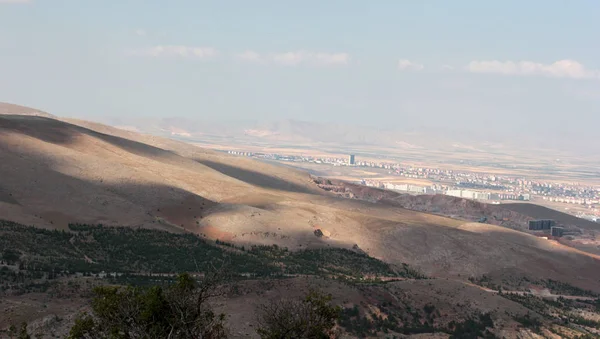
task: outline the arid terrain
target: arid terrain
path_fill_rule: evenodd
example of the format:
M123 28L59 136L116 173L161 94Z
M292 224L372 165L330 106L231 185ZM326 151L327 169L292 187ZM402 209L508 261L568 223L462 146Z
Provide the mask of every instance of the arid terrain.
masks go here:
M458 322L470 316L489 313L493 313L495 326L502 329L496 335L509 338L524 337L541 337L529 329L525 328L513 318L530 316L541 321L543 317L534 313L529 309L519 303L497 295L479 287L454 281L440 280L397 281L381 286L354 286L342 283L310 278L291 278L293 279L262 281L250 280L238 285L237 292L216 301L217 309L231 315L228 320L236 326L231 330L231 338L258 338L254 329L255 318L254 311L258 303L283 297L299 297L310 288L318 288L332 295L334 303L343 307L347 310L358 309L360 316L374 319L378 316L392 316L407 319L415 318L431 322L435 327L446 326L453 321ZM70 300L51 298L44 294L34 293L23 296L7 298L1 306L0 312L13 314L29 312L35 314L38 320L31 324L34 333L46 332L61 337L68 334L68 325L73 318L75 312L88 309L86 298L77 291L78 297ZM540 333L547 337L559 338L547 329ZM408 337L389 329L387 336ZM352 321L356 322L357 318L343 317L345 321ZM569 331L564 327L556 327L563 331ZM87 278L87 281L93 283L94 279ZM439 334L442 339L449 335ZM419 337L417 333L409 337ZM431 333L424 337L433 337ZM355 337L350 334L347 338Z
M47 229L69 231L69 225L73 223L167 230L176 233L191 233L199 235L208 241L219 240L238 246L262 245L286 247L292 252L305 249L332 248L352 249L397 267L408 264L434 280L393 282L385 287L352 288L331 283L326 285L339 303L376 304L385 292L392 304L405 297L420 309L430 301L439 308L441 322L448 322L467 306L482 312L493 312L500 336L512 337L519 333L516 322L506 314L542 316L520 304L474 286L468 279L487 277L496 284L517 288L524 278L536 285L542 281L557 281L594 293L600 293L600 261L598 256L557 242L551 242L517 230L530 218L539 217L536 211L523 211L524 206L487 206L483 213L463 199L436 202L437 197L409 198L400 195L368 197L355 193L344 197L331 189L327 190L306 172L245 158L233 157L181 142L84 121L56 118L34 109L0 103L0 219ZM223 308L240 311L233 316L239 337L246 337L246 318L251 312L235 305L247 305L254 299L255 288L249 288L249 293L224 301ZM19 305L23 299L35 308L45 296L24 295L4 299ZM478 212L497 222L487 224L477 223L473 219ZM67 307L75 311L86 303L75 300ZM2 307L24 312L25 308L3 302ZM266 295L281 293L281 286L272 286ZM52 312L41 312L26 320L34 321ZM280 284L306 284L300 280L291 280ZM54 303L50 310L61 306Z

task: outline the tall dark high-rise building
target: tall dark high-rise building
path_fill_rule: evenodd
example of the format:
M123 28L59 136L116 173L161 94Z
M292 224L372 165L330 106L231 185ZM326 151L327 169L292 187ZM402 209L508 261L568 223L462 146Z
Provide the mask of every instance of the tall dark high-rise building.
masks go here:
M349 163L350 165L354 165L355 163L355 155L351 154L353 155L349 155Z

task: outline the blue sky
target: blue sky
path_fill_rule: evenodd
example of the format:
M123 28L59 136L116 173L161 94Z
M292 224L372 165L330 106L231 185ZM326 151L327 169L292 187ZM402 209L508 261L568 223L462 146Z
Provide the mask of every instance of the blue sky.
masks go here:
M29 0L0 0L0 100L37 107L55 114L91 119L109 116L159 117L178 116L202 119L292 119L406 128L438 128L475 129L493 125L504 132L526 133L532 126L543 127L566 137L583 133L599 133L600 113L600 0L564 1L440 1L260 1Z

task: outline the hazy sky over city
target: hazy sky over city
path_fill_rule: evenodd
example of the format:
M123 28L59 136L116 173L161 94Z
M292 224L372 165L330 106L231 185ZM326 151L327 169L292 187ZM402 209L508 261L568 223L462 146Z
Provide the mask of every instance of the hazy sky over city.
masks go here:
M354 124L406 128L440 127L497 128L505 132L547 129L567 135L597 132L600 119L600 0L563 1L538 0L524 1L396 1L323 1L256 1L28 0L0 0L0 100L37 107L55 114L94 119L103 116L178 116L202 119L293 119L331 122L341 120Z

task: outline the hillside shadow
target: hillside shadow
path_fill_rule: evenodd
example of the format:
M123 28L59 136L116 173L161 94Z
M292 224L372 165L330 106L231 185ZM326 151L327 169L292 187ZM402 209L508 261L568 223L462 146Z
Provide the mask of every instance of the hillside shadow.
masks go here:
M192 192L180 188L162 184L141 184L132 182L120 184L84 179L65 174L53 169L51 164L44 164L27 173L6 184L0 192L0 201L10 204L22 206L28 215L40 221L35 226L66 229L68 224L73 223L100 224L118 226L146 227L178 232L183 230L196 233L200 220L210 214L211 209L220 204ZM19 201L12 199L1 199L12 195L19 196ZM29 206L29 202L35 202L34 206Z
M53 119L35 116L11 115L1 115L0 120L0 134L4 131L22 134L49 143L65 146L76 145L80 136L87 136L101 140L132 154L149 158L158 158L162 160L180 160L180 156L173 152L139 142L98 132L76 125ZM299 193L316 193L308 187L293 183L274 176L208 160L195 160L198 162L225 175L259 187Z
M23 134L40 140L49 143L68 146L76 143L78 137L85 135L99 139L130 153L141 156L150 157L158 157L165 158L178 156L174 153L157 147L131 140L110 135L98 132L79 126L65 122L49 118L36 116L12 115L0 115L0 131L5 131Z
M530 274L542 279L551 279L568 283L581 288L591 290L600 293L600 286L598 282L600 279L600 260L598 256L590 253L581 253L571 247L565 245L561 248L556 244L531 236L524 236L519 233L509 233L501 231L491 230L493 231L481 232L483 236L493 239L498 242L503 242L505 247L509 247L512 251L519 250L520 258L522 260L518 265L514 265L515 269L521 270L523 274Z
M596 231L600 230L600 223L598 223L561 212L550 208L530 203L510 203L501 205L503 208L537 219L552 219L562 226L575 226L584 229L594 230Z
M19 205L19 203L12 195L12 193L11 193L0 185L0 202L16 205Z
M149 184L130 182L119 184L101 179L88 179L61 172L59 163L35 157L42 157L34 152L21 152L28 161L20 162L21 157L0 157L9 162L14 161L9 168L0 166L0 177L4 175L11 176L12 180L0 189L1 197L19 196L19 201L6 199L8 203L15 204L21 203L24 208L24 215L30 216L39 222L33 221L27 225L45 228L68 230L68 224L75 223L148 228L180 233L189 232L205 236L211 239L227 239L228 234L235 235L240 230L223 228L218 224L213 226L209 221L211 217L222 213L224 205L185 189L166 184L158 183ZM333 241L326 241L315 236L312 230L286 229L286 221L282 219L257 227L254 231L258 235L264 234L264 238L256 238L256 243L268 245L276 244L289 238L296 239L302 244L298 249L309 247L340 247L351 248L352 244L340 243ZM18 176L11 168L13 165L21 168ZM237 204L227 203L232 206L252 206L243 203ZM11 219L4 216L0 211L0 219ZM0 139L0 153L4 149Z
M208 160L195 160L198 162L206 166L223 174L247 183L264 188L271 189L280 190L298 193L314 193L314 191L307 187L290 182L274 176L229 165Z

